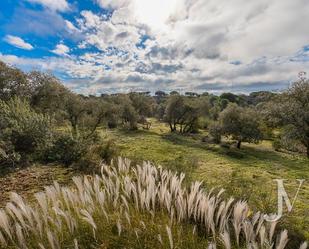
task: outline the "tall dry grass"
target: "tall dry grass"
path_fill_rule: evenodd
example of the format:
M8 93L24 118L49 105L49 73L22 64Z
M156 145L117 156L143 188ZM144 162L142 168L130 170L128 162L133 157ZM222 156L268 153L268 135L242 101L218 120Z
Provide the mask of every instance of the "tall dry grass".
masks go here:
M110 166L103 164L100 175L73 178L74 187L61 187L56 181L53 186L46 187L44 192L35 194L36 202L31 204L27 203L18 195L13 193L10 201L0 213L0 242L1 248L38 248L42 249L75 248L228 248L273 248L282 249L286 247L288 240L288 232L284 230L276 236L275 229L277 224L266 222L262 213L251 214L248 204L244 201L236 201L232 198L226 200L221 197L223 191L207 193L201 186L202 182L193 182L189 188L183 185L184 174L177 174L152 165L148 162L132 167L129 160L119 158L117 163ZM303 243L300 248L307 249L307 243Z

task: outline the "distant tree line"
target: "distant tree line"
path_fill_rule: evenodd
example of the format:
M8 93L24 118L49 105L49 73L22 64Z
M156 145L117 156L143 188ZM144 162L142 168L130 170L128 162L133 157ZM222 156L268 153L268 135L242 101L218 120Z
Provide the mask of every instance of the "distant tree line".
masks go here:
M210 141L220 144L222 137L234 140L237 148L241 148L242 142L257 143L263 139L272 139L275 149L279 150L283 149L292 151L305 152L309 158L309 81L303 76L288 89L281 93L274 93L265 91L255 92L248 95L228 93L223 93L219 96L206 92L201 94L193 92L187 92L183 95L176 91L169 92L157 91L153 96L148 92L138 92L110 94L101 94L101 96L86 96L77 94L69 90L53 75L36 71L25 73L0 61L0 164L7 163L13 164L23 161L42 160L59 161L68 164L89 157L88 148L95 144L94 151L99 160L103 159L110 160L113 153L112 145L108 142L102 142L98 136L99 128L133 130L141 128L151 129L151 118L155 118L167 124L171 132L182 134L196 133L202 130L208 131ZM69 126L69 131L65 130Z

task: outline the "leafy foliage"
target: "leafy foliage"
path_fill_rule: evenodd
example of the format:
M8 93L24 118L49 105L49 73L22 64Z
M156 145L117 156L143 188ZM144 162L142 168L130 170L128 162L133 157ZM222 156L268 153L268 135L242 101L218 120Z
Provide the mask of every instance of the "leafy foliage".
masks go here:
M220 112L219 121L221 126L222 134L229 136L229 135L233 137L237 142L237 147L240 148L241 142L258 143L262 138L262 133L257 112L252 109L239 107L235 104L230 104L221 114Z
M207 99L203 98L190 98L179 95L171 95L168 100L165 111L165 120L169 125L172 132L176 131L179 125L179 133L185 133L196 132L198 128L198 122L201 117L208 113L208 103Z
M69 165L80 160L83 155L84 154L85 154L87 149L87 145L81 140L73 137L69 134L61 134L56 139L53 144L45 153L45 159L49 162L59 162L64 164L68 166Z
M22 100L18 97L14 97L8 101L0 101L0 138L5 145L5 151L12 151L10 152L5 152L9 154L14 153L19 153L24 161L28 161L28 156L40 156L51 141L52 133L51 131L52 127L52 123L50 117L46 115L38 113L31 109L30 104L26 100Z
M285 130L287 136L291 137L300 141L304 145L307 150L307 155L309 158L309 80L301 79L292 85L279 99L274 108L278 108L276 112L283 124L287 126Z

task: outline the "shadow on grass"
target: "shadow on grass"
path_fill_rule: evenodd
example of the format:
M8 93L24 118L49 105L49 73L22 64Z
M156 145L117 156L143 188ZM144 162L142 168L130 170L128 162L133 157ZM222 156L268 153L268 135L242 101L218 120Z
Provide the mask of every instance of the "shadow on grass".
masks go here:
M200 140L195 140L191 137L178 134L174 133L174 134L165 134L160 136L165 140L177 145L204 150L208 152L213 153L224 158L244 165L245 166L257 165L257 163L262 167L269 169L273 167L275 168L279 166L286 169L299 171L300 174L305 169L309 170L309 160L302 156L292 155L275 151L265 150L250 147L244 145L241 150L234 148L224 148L214 144L205 143Z
M135 137L142 136L154 135L155 136L160 136L159 134L154 131L149 130L145 130L137 129L139 130L134 130L119 129L116 133L123 136Z

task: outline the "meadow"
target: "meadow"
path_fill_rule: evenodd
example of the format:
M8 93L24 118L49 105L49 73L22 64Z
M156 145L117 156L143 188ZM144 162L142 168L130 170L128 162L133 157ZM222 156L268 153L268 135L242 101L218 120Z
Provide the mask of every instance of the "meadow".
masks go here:
M48 249L69 248L180 248L256 248L271 249L296 248L307 249L307 244L302 242L309 239L309 185L306 181L297 193L298 179L309 179L309 144L308 127L309 81L302 78L282 93L254 92L248 95L224 93L219 96L209 93L185 93L157 91L153 96L148 92L136 92L85 96L71 91L52 75L39 72L24 72L0 62L0 70L3 75L3 85L0 89L0 212L0 248L32 248ZM277 190L276 179L284 179L284 186L293 205L291 213L285 208L283 217L277 222L266 222L264 214L271 215L277 212Z
M185 136L175 133L171 134L167 125L155 119L151 119L152 127L148 130L129 131L121 129L99 129L99 133L104 141L113 141L120 156L132 159L132 165L145 165L144 161L149 161L154 164L175 172L184 172L186 176L183 185L190 186L195 180L200 181L202 190L208 192L220 193L222 200L228 200L232 195L238 202L242 200L248 202L247 215L251 217L259 211L268 214L277 211L277 187L273 179L286 179L286 189L292 201L298 185L296 179L309 179L309 168L308 159L298 154L274 151L269 140L258 144L244 144L241 150L235 148L203 142L203 138L207 135L206 131ZM69 226L56 231L47 227L56 225L45 224L48 234L41 237L43 242L46 235L46 245L41 241L42 248L48 248L53 243L54 248L72 247L74 242L75 248L88 248L88 243L96 247L108 243L107 248L121 248L125 245L129 245L133 248L160 248L163 244L164 248L204 248L210 245L211 240L194 236L195 226L192 222L179 224L171 222L170 214L160 211L155 217L161 221L155 223L153 213L142 213L129 209L129 214L124 214L122 208L115 210L107 203L106 217L101 217L96 206L89 210L82 204L71 203L75 209L88 210L80 214L71 214L75 223L75 233L68 232ZM39 195L34 193L44 190L54 191L60 195L59 184L46 188L45 185L52 185L54 181L58 181L66 189L77 184L76 176L84 175L82 171L59 165L36 165L10 172L3 172L2 183L2 191L0 201L2 206L8 207L6 203L9 199L10 191L15 191L30 202L31 206L37 206ZM309 218L308 214L309 198L309 188L305 182L301 190L291 213L286 213L276 226L278 234L281 230L288 229L290 241L289 248L296 248L301 242L309 238ZM27 240L31 248L35 248L36 238L26 232L27 238L21 237L17 244L11 244L12 249ZM237 247L236 243L230 242L231 238L226 237L224 243L223 230L217 236L217 245L229 248L225 243L232 243L231 247ZM55 196L49 198L50 206L59 206L59 215L65 220L65 216L61 213L63 208L67 208L65 204L51 204L56 200ZM88 211L92 214L95 221L96 233L101 233L105 236L92 235L91 222ZM24 202L18 197L13 195L12 201L18 208ZM131 233L128 219L134 220L135 232ZM153 240L149 239L154 233L158 233L159 239ZM92 242L88 241L92 236L96 236ZM64 228L65 234L60 236ZM224 188L223 194L219 191Z
M248 200L249 204L257 210L267 213L277 212L277 185L274 179L286 179L285 184L286 190L292 202L298 186L297 179L309 179L309 160L303 156L293 153L286 153L274 151L271 145L271 141L264 141L259 144L245 144L240 151L234 148L225 148L221 146L202 142L202 138L206 133L184 136L169 133L168 127L164 124L153 120L153 127L149 130L141 130L129 132L118 130L105 130L101 132L105 139L111 139L115 141L120 150L120 154L137 162L145 160L161 165L170 169L185 172L189 180L200 180L207 189L215 188L219 189L223 187L226 191L226 196L233 196L236 198ZM309 239L309 188L308 181L302 187L291 213L286 212L281 222L282 227L293 227L293 231Z

